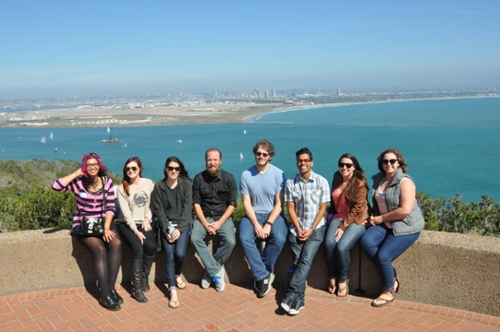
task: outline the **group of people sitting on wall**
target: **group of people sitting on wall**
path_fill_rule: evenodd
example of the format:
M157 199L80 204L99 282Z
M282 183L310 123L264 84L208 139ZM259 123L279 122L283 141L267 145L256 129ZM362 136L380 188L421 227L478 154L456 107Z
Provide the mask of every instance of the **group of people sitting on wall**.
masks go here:
M293 265L288 271L288 287L280 306L290 315L297 315L305 305L306 279L317 251L323 242L329 277L328 292L344 298L349 294L348 273L350 250L359 241L364 252L377 269L382 283L382 292L370 305L380 307L394 300L394 293L399 291L400 281L391 262L417 240L424 225L423 217L417 204L415 184L406 173L407 166L401 154L395 149L387 149L377 156L379 172L372 177L373 205L368 202L369 185L357 158L348 152L338 159L338 170L334 173L331 187L326 179L313 171L314 162L312 153L307 147L296 151L296 165L299 173L287 180L283 171L270 163L276 151L269 141L261 140L254 145L255 164L241 174L240 191L245 214L240 223L237 234L254 278L254 288L258 298L262 298L270 291L274 278L274 266L287 239L292 253ZM209 148L205 154L206 169L191 180L183 163L175 156L167 158L164 167L164 178L156 183L142 177L143 165L138 157L129 157L123 168L123 181L115 191L112 180L105 175L106 169L98 154L88 153L83 158L81 168L54 182L53 188L58 191L72 191L76 197L77 207L74 215L71 234L93 254L95 271L101 292L100 305L109 310L119 310L124 299L114 290L121 261L121 237L125 239L132 249L132 297L141 303L149 301L144 293L150 289L148 279L158 244L165 250L165 261L170 308L179 308L178 290L186 288L187 283L182 274L188 242L193 245L205 269L200 288L207 289L213 283L217 291L223 291L226 284L224 264L229 258L236 243L235 225L231 217L237 205L237 185L233 175L221 169L222 153L218 148ZM102 234L89 232L87 222L100 218L102 222ZM220 244L213 254L204 240L212 234L220 239ZM116 211L115 194L119 203L119 224L112 223ZM289 223L285 216L285 204L288 211Z

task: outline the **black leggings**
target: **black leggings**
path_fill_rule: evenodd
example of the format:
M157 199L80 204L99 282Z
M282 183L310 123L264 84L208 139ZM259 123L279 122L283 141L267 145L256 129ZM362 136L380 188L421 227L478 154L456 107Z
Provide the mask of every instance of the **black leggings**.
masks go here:
M139 239L130 228L126 223L120 222L118 226L121 233L130 246L133 252L132 259L143 259L143 255L152 256L156 253L156 245L155 232L153 229L147 232L142 229L142 225L136 225L138 230L145 235L146 239L144 239L142 245Z
M87 248L93 255L94 268L97 278L99 287L103 298L109 295L111 290L114 290L121 261L122 254L121 245L121 240L116 226L113 222L109 228L116 233L116 235L111 242L105 242L102 237L82 236L78 234L79 226L77 226L73 229L73 233L77 240Z

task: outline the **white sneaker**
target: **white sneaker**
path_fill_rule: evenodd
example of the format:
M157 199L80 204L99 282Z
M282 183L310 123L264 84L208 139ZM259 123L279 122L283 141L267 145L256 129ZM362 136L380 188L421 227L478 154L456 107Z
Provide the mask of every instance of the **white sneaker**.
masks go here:
M225 272L223 267L221 267L221 269L213 278L213 282L215 283L216 289L218 292L222 292L224 290L225 286Z
M212 279L208 274L206 270L205 269L205 273L201 281L201 288L206 289L208 289L209 288L212 281Z

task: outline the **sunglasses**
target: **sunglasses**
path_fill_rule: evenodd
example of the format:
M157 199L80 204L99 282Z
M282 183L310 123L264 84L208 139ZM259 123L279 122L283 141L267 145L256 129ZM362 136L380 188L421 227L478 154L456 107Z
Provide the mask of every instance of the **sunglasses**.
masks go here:
M130 170L135 171L139 170L138 169L138 167L134 166L130 167L127 167L125 168L126 172L129 172Z
M338 165L339 168L343 168L344 166L348 169L349 169L355 165L352 163L345 163L339 162Z
M94 167L98 167L99 165L99 163L93 163L91 164L86 164L86 168Z
M382 161L383 165L388 165L390 163L392 165L394 165L397 161L397 159L393 159L387 160L389 159L383 159Z
M255 155L258 156L268 157L269 155L268 153L262 152L256 152Z
M169 166L167 167L168 171L174 171L178 172L182 169L179 167L173 167Z

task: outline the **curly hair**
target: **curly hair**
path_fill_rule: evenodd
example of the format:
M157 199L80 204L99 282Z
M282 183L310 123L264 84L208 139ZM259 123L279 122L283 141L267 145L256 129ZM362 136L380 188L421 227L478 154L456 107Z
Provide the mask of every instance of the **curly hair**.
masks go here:
M377 157L378 165L378 169L381 171L385 172L383 168L383 159L385 154L391 153L395 154L398 161L399 167L402 169L403 173L407 173L407 166L406 162L401 153L397 150L392 148L389 148L385 150Z

